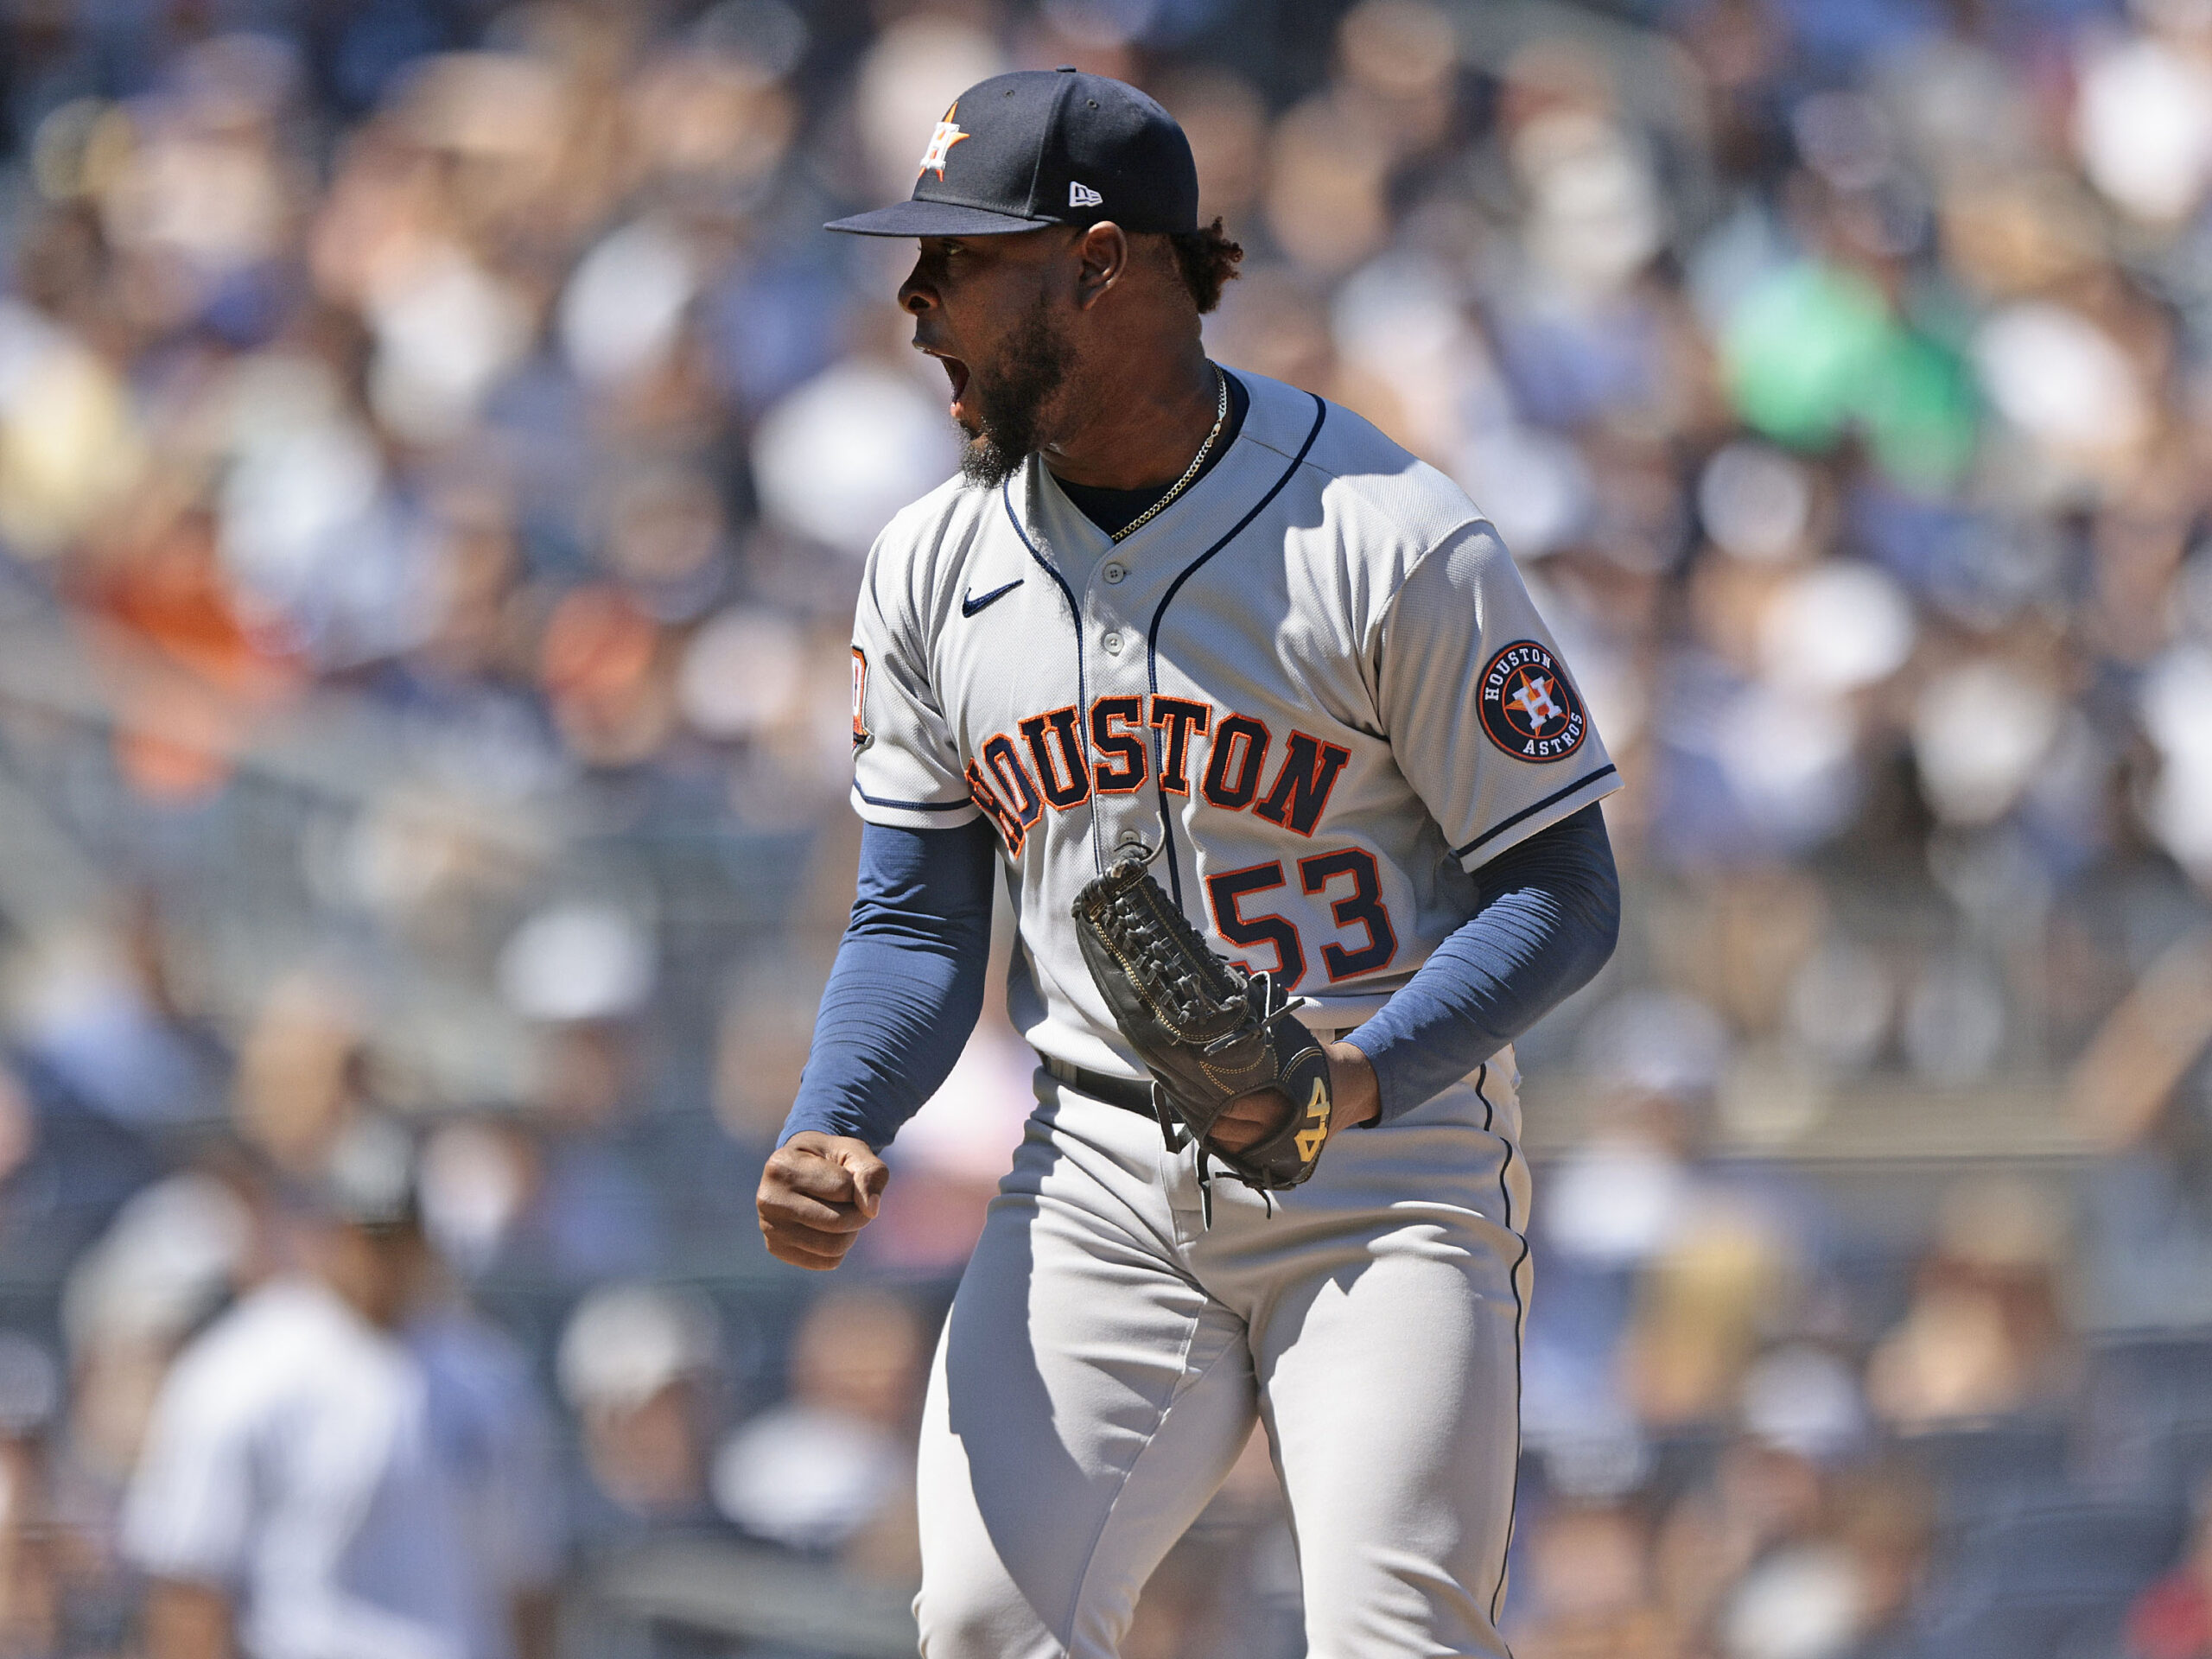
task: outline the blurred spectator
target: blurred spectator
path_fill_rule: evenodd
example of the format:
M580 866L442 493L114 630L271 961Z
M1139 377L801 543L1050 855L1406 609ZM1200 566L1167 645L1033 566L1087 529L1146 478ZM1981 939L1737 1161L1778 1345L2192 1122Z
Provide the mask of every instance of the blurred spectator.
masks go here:
M127 1481L139 1459L159 1392L179 1350L264 1272L267 1249L251 1192L217 1160L207 1167L175 1175L141 1190L119 1211L107 1231L80 1256L64 1289L60 1309L69 1360L66 1412L48 1440L47 1485L60 1541L63 1620L69 1641L99 1651L135 1623L137 1581L121 1558L118 1533Z
M508 1257L556 1280L582 1284L648 1273L660 1266L666 1249L659 1198L639 1169L635 1145L640 1081L635 1018L650 995L655 967L651 938L639 918L618 905L577 903L549 906L526 919L500 952L496 969L500 993L509 1007L531 1023L539 1045L531 1113L538 1128L533 1173L507 1234Z
M233 1187L210 1173L194 1172L172 1177L140 1192L120 1211L106 1234L78 1262L61 1304L73 1370L70 1447L76 1462L88 1473L119 1487L138 1460L156 1396L180 1348L249 1284L258 1265L254 1217Z
M2100 1154L2080 1183L2084 1240L2084 1313L2101 1331L2212 1325L2212 1085L2202 1061L2212 1038L2212 949L2202 933L2192 931L2165 948L2102 1023L2075 1061L2069 1084L2069 1106Z
M1622 1338L1621 1361L1630 1407L1643 1422L1665 1430L1718 1421L1732 1408L1764 1332L1783 1319L1797 1287L1796 1245L1767 1210L1740 1193L1710 1186L1639 1277L1636 1301Z
M1676 1503L1661 1525L1656 1555L1660 1603L1677 1628L1691 1633L1710 1630L1734 1618L1756 1623L1758 1615L1731 1605L1752 1569L1764 1560L1817 1559L1796 1554L1816 1548L1827 1497L1822 1467L1800 1451L1746 1437L1730 1443L1716 1457L1710 1478Z
M175 1010L162 1006L162 988L149 972L153 953L131 949L140 941L87 931L43 940L38 959L19 967L16 1020L25 1051L89 1109L128 1127L146 1128L207 1120L214 1115L216 1090L206 1052L170 1023Z
M234 1122L245 1141L282 1170L296 1174L315 1173L357 1109L366 1086L363 1013L350 989L327 976L301 972L277 982L264 999L240 1052L233 1106Z
M1846 1478L1834 1500L1834 1531L1849 1559L1853 1580L1853 1636L1858 1652L1874 1656L1904 1650L1910 1641L1910 1624L1917 1601L1929 1574L1937 1538L1931 1479L1906 1464L1891 1461Z
M709 1518L708 1462L721 1382L718 1327L712 1307L696 1296L644 1285L617 1285L594 1292L576 1308L561 1338L556 1363L562 1394L579 1421L591 1497L581 1521L586 1535L632 1535L646 1525L696 1524Z
M47 1456L48 1438L60 1400L60 1377L53 1359L38 1344L17 1332L0 1332L0 1652L13 1659L28 1659L57 1651L63 1636L61 1597L66 1541L58 1533Z
M1656 1599L1652 1583L1649 1527L1641 1515L1617 1506L1576 1506L1555 1510L1539 1517L1522 1556L1523 1581L1516 1589L1536 1611L1514 1637L1514 1651L1528 1659L1669 1659L1681 1650L1679 1637Z
M1550 1172L1535 1229L1547 1265L1539 1317L1532 1321L1524 1360L1523 1432L1529 1445L1542 1452L1551 1482L1563 1491L1586 1497L1613 1497L1641 1478L1644 1452L1638 1378L1622 1351L1643 1283L1657 1261L1688 1238L1714 1198L1696 1164L1727 1059L1728 1035L1713 1011L1691 997L1632 993L1600 1007L1584 1025L1578 1059L1582 1072L1604 1091L1600 1109L1582 1141Z
M2212 1653L2212 1514L2201 1510L2180 1563L2144 1592L2128 1613L2126 1649L2130 1659L2203 1659Z
M194 1659L245 1649L273 1656L353 1651L528 1657L551 1653L546 1597L558 1559L557 1524L527 1376L496 1339L451 1309L434 1309L431 1268L417 1219L413 1143L390 1118L362 1116L332 1147L300 1216L300 1267L254 1291L186 1350L164 1385L124 1515L125 1552L153 1580L145 1611L146 1651L156 1659Z
M1946 1196L1936 1244L1916 1274L1913 1301L1904 1319L1885 1338L1868 1362L1868 1391L1877 1410L1891 1423L1908 1430L2058 1406L2074 1380L2076 1358L2062 1303L2059 1274L2068 1247L2063 1215L2045 1194L2022 1182L1992 1179L1962 1182Z
M912 1477L921 1375L927 1357L921 1323L906 1300L885 1292L837 1289L817 1299L809 1307L793 1339L788 1396L742 1425L719 1449L711 1474L716 1510L749 1533L798 1549L837 1554L859 1571L904 1583L919 1581L919 1546L912 1516Z
M541 1033L543 1046L528 1179L511 1226L505 1229L503 1260L552 1282L579 1286L652 1271L662 1266L669 1249L663 1220L664 1195L646 1178L640 1156L634 1031L613 1020L560 1024Z
M498 1259L520 1211L531 1172L529 1148L511 1126L464 1120L445 1124L425 1140L422 1164L422 1205L424 1230L441 1257L465 1281L480 1277Z

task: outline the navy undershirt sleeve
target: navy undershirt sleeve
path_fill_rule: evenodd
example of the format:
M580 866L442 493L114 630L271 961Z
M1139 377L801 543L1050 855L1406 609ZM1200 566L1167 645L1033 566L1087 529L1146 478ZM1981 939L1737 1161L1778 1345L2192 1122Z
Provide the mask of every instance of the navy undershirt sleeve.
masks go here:
M952 1069L981 1011L987 969L995 855L991 830L980 819L956 829L920 830L869 824L864 827L855 902L820 1006L810 1055L781 1140L804 1129L856 1138L880 1150L938 1088Z
M865 828L856 900L818 1014L811 1052L783 1138L806 1128L857 1138L880 1149L945 1079L980 1012L988 954L995 849L988 826L980 822L949 830ZM1377 1071L1382 1122L1401 1116L1470 1072L1592 976L1611 954L1618 936L1620 893L1600 810L1593 804L1500 855L1478 871L1478 907L1378 1013L1350 1036Z
M1620 905L1618 876L1599 807L1592 804L1501 854L1474 872L1480 896L1475 915L1446 940L1376 1015L1346 1036L1373 1064L1381 1090L1380 1123L1402 1116L1471 1071L1592 977L1611 954L1618 938Z

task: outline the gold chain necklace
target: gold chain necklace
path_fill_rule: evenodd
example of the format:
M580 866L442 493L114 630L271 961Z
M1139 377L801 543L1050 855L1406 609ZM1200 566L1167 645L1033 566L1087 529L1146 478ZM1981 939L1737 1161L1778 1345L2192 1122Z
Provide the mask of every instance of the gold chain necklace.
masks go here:
M1167 493L1139 516L1111 536L1111 542L1117 544L1167 507L1192 482L1202 468L1225 423L1229 403L1225 375L1218 366L1214 365L1217 385L1217 418L1203 445L1185 472Z

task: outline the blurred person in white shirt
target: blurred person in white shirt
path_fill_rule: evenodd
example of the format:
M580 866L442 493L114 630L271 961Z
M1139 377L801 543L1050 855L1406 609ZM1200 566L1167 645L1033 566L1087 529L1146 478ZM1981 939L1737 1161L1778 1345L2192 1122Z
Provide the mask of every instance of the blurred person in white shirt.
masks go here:
M720 1513L750 1534L798 1550L835 1554L849 1569L880 1579L918 1580L920 1567L912 1479L923 1382L931 1336L908 1300L893 1290L842 1287L821 1295L808 1308L793 1341L789 1396L749 1420L724 1442L711 1471L713 1496Z
M706 1490L706 1463L722 1382L718 1321L713 1306L696 1294L664 1286L628 1283L601 1287L582 1300L565 1327L556 1356L557 1381L577 1422L588 1489L579 1492L575 1516L580 1539L592 1548L666 1529L697 1527L712 1521Z
M185 1350L164 1384L123 1516L124 1552L150 1580L143 1615L146 1659L546 1659L551 1651L550 1585L559 1565L558 1505L542 1409L521 1360L500 1336L445 1298L417 1218L412 1138L396 1123L366 1116L340 1136L318 1179L302 1194L298 1265L247 1295Z

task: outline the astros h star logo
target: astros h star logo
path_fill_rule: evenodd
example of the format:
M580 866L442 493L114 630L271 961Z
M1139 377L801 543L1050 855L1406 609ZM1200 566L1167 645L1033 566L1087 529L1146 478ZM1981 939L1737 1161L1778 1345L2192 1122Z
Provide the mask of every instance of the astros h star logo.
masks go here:
M1587 731L1586 717L1580 698L1550 652L1535 641L1519 640L1496 652L1482 672L1479 689L1479 715L1485 733L1497 747L1522 760L1547 763L1565 758L1579 748Z
M945 163L951 147L972 136L956 124L953 118L957 108L957 100L935 128L930 144L921 158L918 169L918 178L922 173L934 170L941 181L944 178Z

